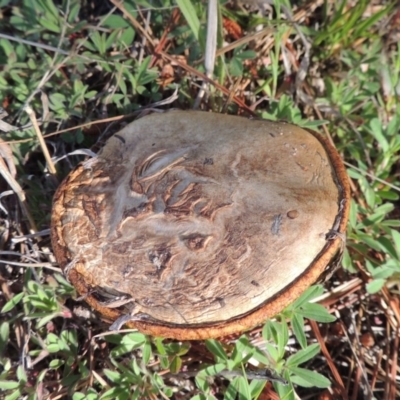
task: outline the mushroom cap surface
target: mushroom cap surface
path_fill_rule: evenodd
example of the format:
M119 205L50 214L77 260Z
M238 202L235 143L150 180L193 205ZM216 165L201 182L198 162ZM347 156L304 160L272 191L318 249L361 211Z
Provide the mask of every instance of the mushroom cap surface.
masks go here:
M52 218L52 241L56 257L67 276L87 302L109 319L114 320L124 315L131 316L128 326L137 328L145 333L180 339L200 339L238 332L260 323L280 311L294 300L323 273L342 245L348 216L349 190L345 169L336 150L319 134L285 123L194 111L171 111L149 115L135 121L110 138L98 156L77 166L62 183L54 198Z

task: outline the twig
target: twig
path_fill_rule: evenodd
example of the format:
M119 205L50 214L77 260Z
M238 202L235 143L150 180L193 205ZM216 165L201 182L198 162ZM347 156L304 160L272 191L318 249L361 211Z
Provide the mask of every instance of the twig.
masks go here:
M396 396L396 378L398 363L399 340L400 334L400 328L397 328L397 331L395 332L394 339L391 366L390 383L391 381L389 398L392 400L395 400Z
M24 242L29 239L31 239L35 237L41 237L50 235L50 229L43 229L42 231L26 235L20 236L15 236L12 238L11 239L11 243L15 244L17 243Z
M194 68L182 62L178 59L175 59L174 57L162 52L161 55L166 59L176 64L180 67L187 72L192 74L200 78L209 82L224 94L228 96L230 95L230 90L223 86L217 82L209 78L204 74L200 72ZM244 110L251 116L258 117L258 115L248 106L240 99L236 96L231 97L235 103Z
M373 174L367 172L345 161L344 160L344 164L349 167L371 178L372 179L377 181L395 190L400 192L400 187L390 183L384 180L379 178Z
M259 369L261 370L253 371L245 370L245 378L252 380L266 380L272 382L277 382L287 386L288 382L282 377L276 375L268 369ZM244 375L242 371L234 370L223 370L215 374L211 375L211 377L217 376L226 377L243 377ZM176 377L180 376L185 377L195 377L202 373L201 369L200 371L184 371L176 373L170 373L163 376Z
M2 157L5 162L12 177L15 178L17 174L17 172L13 159L13 154L11 149L9 143L8 143L4 141L0 138L0 157Z
M68 56L70 55L70 52L51 46L41 43L39 43L12 36L6 34L0 33L0 38L1 38L13 41L35 47L40 48L53 52L57 54L60 54Z
M326 359L332 373L335 379L341 394L343 400L348 400L348 398L344 385L343 381L333 361L325 344L325 342L321 335L318 325L315 321L311 320L309 322L314 333L316 338L321 346L321 351L324 355Z
M143 61L144 55L144 51L146 44L146 36L142 37L142 46L141 44L138 60L138 64L140 65ZM145 29L146 31L149 29L150 25L151 11L148 11L145 20L143 17L145 25ZM140 11L140 9L138 6L138 10Z
M262 39L261 38L274 32L272 28L268 27L260 31L245 36L235 41L216 51L216 55L217 57L222 55L232 50L249 42L258 38Z
M110 0L112 4L122 12L127 19L132 23L133 27L141 33L147 40L149 45L154 49L156 47L152 38L148 33L132 15L128 12L123 4L123 2L116 0Z
M19 200L22 211L28 220L30 227L31 233L35 233L37 230L35 222L33 218L30 213L26 199L25 194L18 182L14 178L11 174L2 160L0 160L0 173L14 192L17 196Z
M50 269L57 272L62 273L61 269L57 267L55 267L50 263L26 263L11 261L0 259L0 263L2 264L6 264L20 267L29 268L45 268Z
M350 314L349 317L353 326L352 335L353 341L350 337L346 326L343 321L339 319L340 315L337 312L337 316L339 321L343 332L350 346L350 349L353 355L357 368L355 380L353 386L353 394L352 398L355 399L357 391L359 385L360 377L364 378L363 379L363 389L367 391L369 396L372 397L372 390L365 370L364 363L362 359L363 355L361 351L357 351L354 347L353 343L357 343L358 348L360 349L361 345L358 333L360 329L357 329L355 320L354 319L354 315Z
M161 37L159 40L159 42L154 50L154 54L152 56L151 61L149 67L151 68L155 66L158 59L159 58L155 55L157 54L165 47L170 40L168 37L174 26L175 27L178 23L181 15L180 10L177 8L173 10L173 11L169 22L165 28Z
M50 155L46 144L43 137L36 119L36 117L32 109L28 104L25 108L25 110L29 117L35 130L36 134L38 138L45 158L47 162L48 167L50 174L54 175L56 174L56 170Z

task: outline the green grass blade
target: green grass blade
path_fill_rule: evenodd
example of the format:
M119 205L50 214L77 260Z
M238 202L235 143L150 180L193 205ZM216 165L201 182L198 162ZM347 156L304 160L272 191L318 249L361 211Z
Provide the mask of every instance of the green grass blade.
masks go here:
M197 41L199 41L200 23L195 8L190 0L176 0L176 2L180 10L184 16L194 35Z

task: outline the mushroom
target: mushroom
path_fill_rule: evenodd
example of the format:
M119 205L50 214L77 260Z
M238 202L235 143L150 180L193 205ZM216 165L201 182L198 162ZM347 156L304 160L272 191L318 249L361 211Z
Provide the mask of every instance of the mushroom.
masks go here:
M324 274L343 248L349 209L349 186L344 166L335 148L320 134L286 123L195 111L171 111L146 116L128 125L109 139L97 157L79 164L65 179L55 194L52 215L52 241L55 255L66 276L88 303L105 317L114 322L112 328L118 329L124 324L148 334L185 340L211 338L242 331L261 323L281 310L299 297L302 292Z

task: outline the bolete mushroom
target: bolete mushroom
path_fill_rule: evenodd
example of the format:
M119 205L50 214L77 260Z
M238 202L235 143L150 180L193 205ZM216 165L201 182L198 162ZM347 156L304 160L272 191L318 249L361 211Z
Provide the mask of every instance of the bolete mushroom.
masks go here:
M64 180L55 195L52 217L52 241L56 257L66 276L90 305L108 319L115 321L111 328L120 328L123 324L149 334L185 340L211 338L245 330L262 322L280 311L292 302L324 273L343 245L349 207L349 188L345 169L335 148L319 134L290 124L196 111L171 111L150 115L135 121L110 138L98 156L77 166Z

